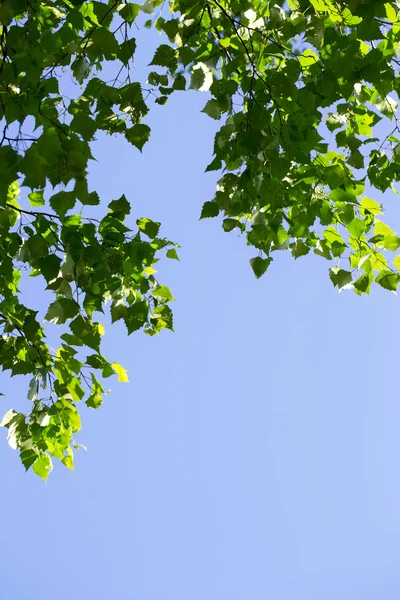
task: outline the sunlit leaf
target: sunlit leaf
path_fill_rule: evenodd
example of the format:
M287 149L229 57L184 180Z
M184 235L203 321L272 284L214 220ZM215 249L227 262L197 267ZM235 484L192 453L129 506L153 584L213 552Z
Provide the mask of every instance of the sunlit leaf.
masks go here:
M118 381L123 382L128 382L129 380L128 378L126 369L121 366L120 364L116 363L112 363L112 367L117 374L118 376Z

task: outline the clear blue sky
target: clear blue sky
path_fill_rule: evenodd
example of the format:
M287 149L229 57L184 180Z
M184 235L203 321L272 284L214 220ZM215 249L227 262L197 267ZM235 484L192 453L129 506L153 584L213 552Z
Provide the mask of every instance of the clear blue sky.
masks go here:
M375 288L370 298L359 298L351 292L338 294L329 281L326 261L314 256L295 262L286 254L278 255L267 276L257 282L247 262L253 254L235 233L224 234L217 219L198 222L201 205L215 193L215 174L202 174L211 154L215 123L199 112L207 100L205 94L177 95L164 107L154 107L149 121L153 137L142 155L119 139L101 139L90 177L105 203L125 192L133 204L134 218L145 216L162 221L162 233L182 244L181 262L170 261L160 266L160 277L175 292L175 331L152 339L140 333L128 338L119 324L107 331L105 354L128 368L131 384L114 384L113 391L99 411L84 411L84 426L79 438L89 449L78 456L74 475L58 464L46 485L31 473L25 474L16 454L1 439L0 454L2 509L0 560L2 577L1 596L5 600L269 600L398 600L400 596L400 406L398 376L399 298ZM3 413L26 396L25 382L1 379ZM138 57L138 78L151 53L149 44Z

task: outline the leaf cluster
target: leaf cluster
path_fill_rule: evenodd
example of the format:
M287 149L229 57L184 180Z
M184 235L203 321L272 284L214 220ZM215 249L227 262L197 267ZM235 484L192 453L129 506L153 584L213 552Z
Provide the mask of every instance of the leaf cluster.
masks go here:
M383 207L371 195L393 190L400 177L400 131L398 119L400 19L398 2L310 0L171 0L165 13L162 0L146 0L143 5L117 0L98 1L74 0L2 0L0 8L0 365L5 371L29 377L29 415L10 410L1 424L8 429L10 445L19 451L23 464L45 479L52 468L51 457L59 458L68 468L73 468L74 435L80 430L79 401L95 409L103 402L104 379L116 374L120 382L128 379L123 367L106 359L100 350L104 327L100 319L108 304L112 322L123 321L129 334L140 329L151 335L172 327L171 291L156 280L154 267L161 254L177 260L176 244L159 237L160 224L145 218L130 222L131 203L124 196L111 202L103 218L85 217L83 211L100 204L100 192L88 188L87 175L99 132L121 135L141 152L151 135L146 120L150 100L163 106L174 93L192 89L208 94L203 113L221 124L214 140L213 157L206 170L221 172L215 195L202 206L201 218L220 217L225 233L238 229L256 254L249 263L258 278L271 266L276 251L288 250L295 259L312 253L330 262L329 275L334 286L368 295L373 282L395 293L400 276L399 237L383 220ZM147 83L131 80L137 40L132 33L144 15L144 27L156 29L164 36L149 66ZM44 316L31 309L20 289L22 276L39 277L53 297ZM44 320L59 327L59 348L54 350L47 341ZM77 93L71 99L65 89L69 76L77 83ZM115 73L110 81L102 70Z

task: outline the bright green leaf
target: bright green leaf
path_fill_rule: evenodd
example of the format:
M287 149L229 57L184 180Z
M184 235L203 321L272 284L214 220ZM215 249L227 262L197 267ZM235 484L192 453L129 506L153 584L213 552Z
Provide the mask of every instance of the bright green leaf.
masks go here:
M118 381L123 382L129 382L126 369L121 366L120 364L116 363L112 363L112 367L117 374L118 376Z
M51 459L49 455L45 453L41 453L39 457L35 461L33 464L33 471L40 477L45 480L47 480L48 476L52 469L52 463Z
M163 285L158 285L153 291L153 296L158 300L162 302L166 302L173 301L174 299L170 290L167 286Z

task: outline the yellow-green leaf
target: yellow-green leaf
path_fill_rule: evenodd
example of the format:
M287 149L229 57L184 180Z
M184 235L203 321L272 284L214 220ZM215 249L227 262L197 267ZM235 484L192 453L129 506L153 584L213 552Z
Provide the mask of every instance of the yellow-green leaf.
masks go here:
M118 381L123 382L129 382L129 380L127 374L127 370L124 368L119 364L114 362L113 364L112 362L112 367L117 374L118 376Z

